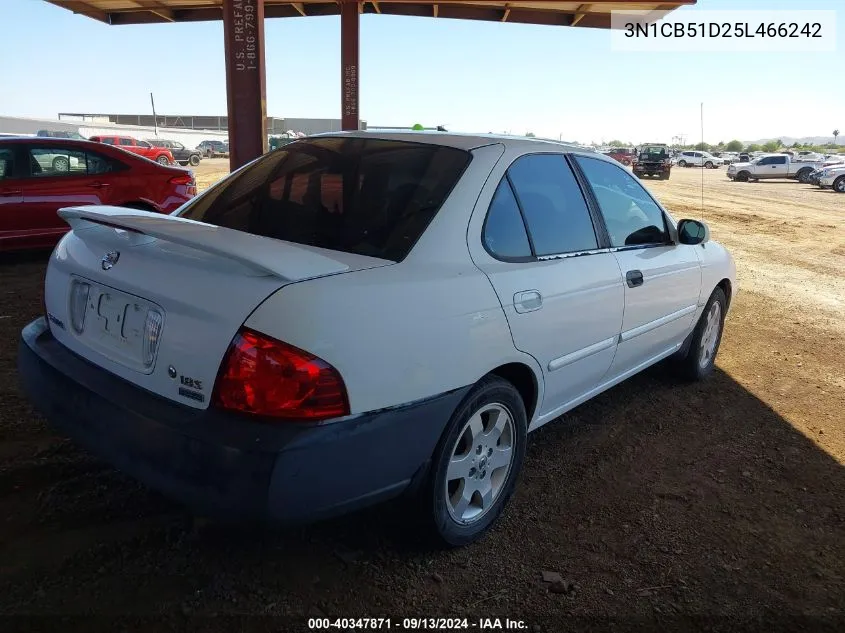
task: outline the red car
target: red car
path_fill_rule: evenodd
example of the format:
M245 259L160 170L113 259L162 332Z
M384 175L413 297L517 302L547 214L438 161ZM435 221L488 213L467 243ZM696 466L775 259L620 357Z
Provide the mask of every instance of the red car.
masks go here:
M633 148L614 148L604 153L607 155L626 166L631 165L635 157L635 153Z
M148 142L140 140L127 136L98 135L90 137L91 141L97 142L118 147L121 149L134 153L164 165L169 165L175 163L174 157L168 148L155 146Z
M52 138L0 138L0 252L5 251L52 247L70 227L56 213L62 207L81 205L102 205L123 206L164 213L172 212L196 195L196 184L192 173L182 168L163 166L112 147L87 141Z

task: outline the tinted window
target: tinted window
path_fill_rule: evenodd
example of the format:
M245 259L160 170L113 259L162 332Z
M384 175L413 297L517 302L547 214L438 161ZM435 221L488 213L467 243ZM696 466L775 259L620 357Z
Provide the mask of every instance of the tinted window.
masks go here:
M61 148L39 147L29 149L30 167L30 172L33 177L43 177L85 175L87 171L85 152Z
M149 143L145 141L140 141L140 140L136 142L137 147L149 148L151 147L150 143Z
M92 152L86 152L87 168L88 175L96 175L115 172L124 169L125 166L121 163L108 157Z
M133 140L134 139L122 137L118 139L118 145L125 146L134 146L135 144Z
M772 164L786 164L787 160L787 156L780 156L778 157L773 157L772 162Z
M597 248L596 236L585 200L578 184L563 156L552 154L540 154L520 157L508 170L518 201L521 206L535 250L536 255L541 256L589 250Z
M612 246L616 247L669 242L662 211L636 179L626 171L609 162L578 155L577 160L596 196L610 236Z
M225 179L185 208L180 215L205 222L268 237L335 250L398 261L404 258L425 230L469 162L470 153L453 148L388 140L326 137L290 143L281 150L267 154L236 175Z
M102 137L99 141L105 144L114 145L115 143L115 139L111 137Z
M0 179L11 178L14 173L14 152L10 149L0 149Z
M511 258L530 257L532 253L521 214L508 179L503 178L492 200L485 222L483 233L484 244L492 255L503 258Z

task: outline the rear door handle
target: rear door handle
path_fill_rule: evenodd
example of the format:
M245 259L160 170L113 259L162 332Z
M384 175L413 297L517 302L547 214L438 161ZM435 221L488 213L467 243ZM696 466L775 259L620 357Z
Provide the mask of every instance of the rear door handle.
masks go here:
M519 313L524 313L542 309L542 297L539 291L535 290L529 290L527 291L521 291L514 294L514 308Z
M108 183L95 182L88 185L89 187L97 189L101 188L108 187L111 185Z
M642 272L639 270L631 270L626 273L626 282L628 287L632 288L640 286L644 284L644 278Z

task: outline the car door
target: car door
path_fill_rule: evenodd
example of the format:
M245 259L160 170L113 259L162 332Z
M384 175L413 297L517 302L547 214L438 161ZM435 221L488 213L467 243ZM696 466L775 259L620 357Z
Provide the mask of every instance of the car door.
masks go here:
M0 251L10 248L12 244L23 237L23 192L24 182L21 171L23 165L22 154L22 146L18 144L7 144L0 147Z
M661 208L640 183L625 170L607 161L578 155L577 162L599 206L609 237L612 252L617 260L624 285L625 303L623 320L618 348L609 374L610 379L634 372L677 348L691 331L701 289L701 267L694 246L679 245L673 239L669 221Z
M764 171L769 178L784 178L788 177L788 156L773 156L767 159L771 161Z
M25 159L28 164L29 173L23 189L24 217L22 221L32 239L41 241L59 237L68 230L68 226L57 214L58 209L69 206L108 204L108 186L103 187L102 175L89 175L87 157L84 151L46 144L27 145ZM67 161L68 168L64 169L62 159ZM54 165L63 165L58 170Z
M124 150L131 152L136 154L143 155L143 151L142 148L138 147L134 139L127 137L117 137L117 146Z
M618 263L606 247L604 232L597 233L595 225L599 220L590 209L566 157L561 154L531 154L517 158L498 182L490 180L485 188L496 188L486 212L480 247L473 254L474 260L491 281L505 312L516 348L533 356L542 367L545 389L544 401L539 404L540 423L551 419L597 387L611 365L622 323L624 292Z

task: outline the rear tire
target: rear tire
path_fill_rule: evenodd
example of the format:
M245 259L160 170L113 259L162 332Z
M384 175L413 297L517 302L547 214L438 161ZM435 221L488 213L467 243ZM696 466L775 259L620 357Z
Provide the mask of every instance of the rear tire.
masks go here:
M685 167L687 166L687 162L684 160L682 160L678 162L678 166L681 167Z
M189 164L192 166L196 166L200 164L200 156L197 154L192 154L189 160Z
M841 193L845 193L845 176L839 176L833 183L832 188L834 192Z
M524 403L519 393L511 383L499 377L490 375L484 378L474 386L453 414L433 455L429 480L423 492L423 509L433 537L441 546L452 547L464 546L482 537L502 513L513 492L523 464L526 444L527 418Z
M695 381L704 379L714 371L715 365L715 360L721 341L727 304L725 292L718 286L711 295L693 332L687 352L683 357L676 359L676 365L681 376L687 380Z
M802 183L807 184L809 175L813 171L809 169L801 169L797 175L797 179Z
M712 169L714 166L714 165L711 161L707 161L704 165L704 167L708 169Z
M53 159L52 163L52 167L53 171L57 172L62 173L68 172L70 168L70 163L69 158L62 156L58 156Z

